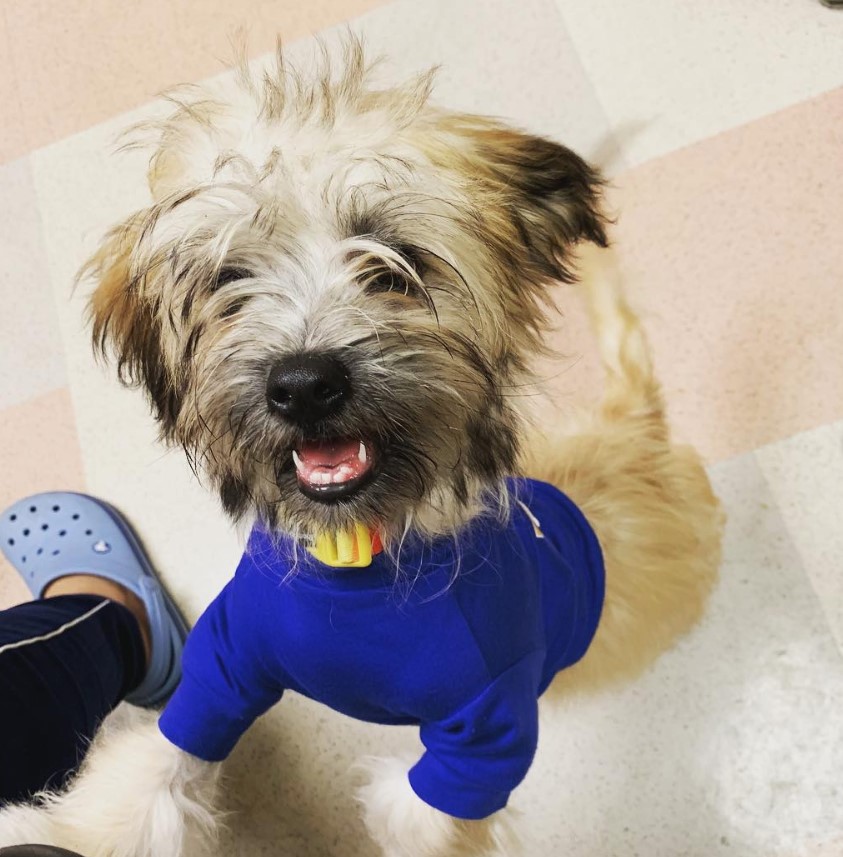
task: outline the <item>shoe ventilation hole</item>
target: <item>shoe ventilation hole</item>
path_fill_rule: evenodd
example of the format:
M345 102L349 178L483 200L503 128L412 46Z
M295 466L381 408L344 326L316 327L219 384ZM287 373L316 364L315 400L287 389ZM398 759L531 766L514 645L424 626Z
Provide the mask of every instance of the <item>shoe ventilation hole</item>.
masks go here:
M23 530L23 534L25 537L29 536L30 532L30 531L28 528Z
M52 551L52 555L54 556L59 555L60 551L57 549Z
M31 513L35 513L37 511L37 507L33 506L31 506L30 505L29 510Z
M49 525L46 523L45 523L41 525L42 532L48 530Z
M13 514L9 516L11 521L16 521L17 517L17 515L16 514Z
M38 548L36 552L37 555L41 555L43 552L43 548Z
M80 517L81 516L77 513L75 513L72 515L72 519L74 520L78 520Z
M92 534L92 530L88 529L85 531L85 535L87 536L91 536Z
M54 512L58 512L60 509L61 508L57 505L55 505L52 507L52 511Z
M61 537L64 537L66 534L66 530L62 530L57 534Z
M15 540L13 538L9 538L8 540L8 544L10 545L14 545L15 544Z
M27 559L27 557L26 556L22 556L22 562L25 563Z

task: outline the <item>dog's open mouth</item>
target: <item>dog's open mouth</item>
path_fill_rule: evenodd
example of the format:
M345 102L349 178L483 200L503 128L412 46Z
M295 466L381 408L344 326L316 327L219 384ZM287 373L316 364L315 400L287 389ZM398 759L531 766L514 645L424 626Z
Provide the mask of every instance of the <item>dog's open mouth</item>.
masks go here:
M350 496L364 486L372 478L375 463L372 444L358 438L337 438L326 441L306 441L292 451L292 455L296 470L299 488L306 496L317 501L330 502Z

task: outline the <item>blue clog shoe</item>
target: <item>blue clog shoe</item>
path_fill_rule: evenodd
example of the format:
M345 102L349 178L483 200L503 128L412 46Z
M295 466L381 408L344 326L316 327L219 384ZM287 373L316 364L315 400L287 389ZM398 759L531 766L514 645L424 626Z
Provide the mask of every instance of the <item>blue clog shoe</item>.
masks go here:
M0 514L0 549L21 575L35 598L39 598L50 583L63 576L78 573L97 575L121 585L139 597L146 607L151 635L151 653L147 674L139 686L126 697L134 705L150 707L161 704L172 694L181 677L181 655L188 628L180 612L161 584L129 524L116 509L104 502L83 494L67 492L50 492L30 496L17 502Z

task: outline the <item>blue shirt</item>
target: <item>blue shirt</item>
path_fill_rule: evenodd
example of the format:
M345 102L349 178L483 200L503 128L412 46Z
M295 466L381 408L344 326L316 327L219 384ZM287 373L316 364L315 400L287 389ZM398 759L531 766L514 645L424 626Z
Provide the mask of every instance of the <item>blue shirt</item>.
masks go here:
M549 484L515 478L508 483L515 502L509 524L482 518L473 521L457 538L403 547L398 562L382 553L366 568L329 569L302 550L256 527L234 577L199 620L185 647L183 680L161 716L160 727L171 743L208 762L224 760L253 720L278 701L286 689L296 691L348 715L374 723L418 725L426 751L409 773L411 787L427 804L456 817L478 820L502 808L531 765L538 739L538 698L557 672L581 659L595 634L604 599L604 569L600 548L591 527L571 500Z

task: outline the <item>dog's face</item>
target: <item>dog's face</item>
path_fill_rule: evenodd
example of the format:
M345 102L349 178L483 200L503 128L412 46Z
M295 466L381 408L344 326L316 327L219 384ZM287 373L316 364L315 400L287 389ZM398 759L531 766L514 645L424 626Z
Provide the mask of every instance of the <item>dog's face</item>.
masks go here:
M204 473L234 518L253 512L278 530L299 535L361 523L380 529L386 541L410 530L431 534L451 531L485 505L499 499L503 477L515 468L520 430L514 400L525 379L527 363L540 346L546 283L568 277L568 250L579 239L606 242L598 206L599 178L583 161L562 146L507 129L489 120L446 112L428 105L429 76L393 90L371 90L359 44L349 45L344 73L334 78L326 71L307 84L283 65L262 81L243 72L234 95L192 94L157 126L149 179L155 202L113 231L88 266L98 283L91 302L95 343L114 348L123 378L145 386L165 439L183 445L194 467Z

